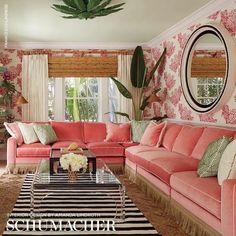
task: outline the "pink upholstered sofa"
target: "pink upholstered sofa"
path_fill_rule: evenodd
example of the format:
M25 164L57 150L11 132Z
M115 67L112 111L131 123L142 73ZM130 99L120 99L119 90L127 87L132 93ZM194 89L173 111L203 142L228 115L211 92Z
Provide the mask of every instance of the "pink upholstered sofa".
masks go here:
M129 147L125 150L126 160L126 174L146 192L152 196L161 203L174 214L185 230L192 235L205 235L206 231L210 235L236 236L236 179L232 180L225 180L222 186L218 185L217 177L201 178L197 176L197 171L199 161L209 143L218 138L224 136L234 137L235 131L228 129L209 127L187 125L168 122L164 135L161 142L161 147L151 147L139 145L134 147Z
M62 122L52 121L51 124L59 140L51 145L44 145L39 142L31 144L24 144L18 146L15 137L10 137L7 142L7 166L9 170L17 172L30 170L35 168L35 164L37 164L41 159L45 158L49 158L50 154L51 148L55 148L68 147L70 143L75 142L82 148L89 148L97 157L101 158L115 170L114 168L118 169L122 169L124 165L125 152L125 148L131 146L138 144L128 142L126 143L108 142L104 142L106 135L106 124L101 122Z

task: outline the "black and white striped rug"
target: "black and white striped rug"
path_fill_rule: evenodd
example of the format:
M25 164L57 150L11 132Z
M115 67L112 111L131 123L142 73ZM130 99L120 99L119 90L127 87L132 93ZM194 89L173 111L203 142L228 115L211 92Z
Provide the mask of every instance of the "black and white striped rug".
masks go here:
M125 198L125 220L121 221L119 217L115 218L117 211L117 202L114 201L120 197L119 192L115 190L110 191L106 190L94 192L83 190L60 190L56 191L48 190L35 190L35 210L36 218L30 218L30 189L33 177L33 174L28 174L26 177L17 201L11 214L10 215L3 235L124 235L148 235L146 236L160 235L135 205L127 195Z

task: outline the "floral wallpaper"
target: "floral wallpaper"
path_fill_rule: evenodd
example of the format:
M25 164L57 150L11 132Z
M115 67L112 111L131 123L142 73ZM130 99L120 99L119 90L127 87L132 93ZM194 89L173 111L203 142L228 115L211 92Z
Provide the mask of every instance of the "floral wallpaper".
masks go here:
M195 29L204 24L213 21L222 23L225 27L231 33L232 37L236 37L236 1L229 1L223 8L214 12L207 17L200 20L193 25L178 33L172 37L167 39L151 48L152 60L151 64L153 64L159 57L163 48L167 49L164 65L164 70L159 71L158 77L154 79L155 83L159 83L162 92L158 94L163 98L162 103L155 103L145 111L145 115L147 118L156 115L162 115L167 114L168 117L179 120L185 120L216 123L221 124L229 124L233 125L236 124L236 88L230 100L223 106L221 110L215 113L205 114L198 114L191 109L186 102L182 92L180 78L180 73L181 59L184 47L188 38Z

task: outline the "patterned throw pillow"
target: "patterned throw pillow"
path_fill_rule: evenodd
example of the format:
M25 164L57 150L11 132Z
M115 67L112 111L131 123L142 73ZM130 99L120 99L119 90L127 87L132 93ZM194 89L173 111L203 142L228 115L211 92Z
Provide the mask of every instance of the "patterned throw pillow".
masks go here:
M34 130L38 137L40 142L43 144L49 144L54 142L58 140L56 134L51 125L47 124L34 124L33 126Z
M131 123L131 133L132 141L135 142L141 143L140 142L142 137L147 127L150 122L151 121L140 121L132 120Z
M23 138L25 144L29 144L34 143L39 141L39 140L34 130L33 125L31 122L30 124L18 122L18 125L22 134Z
M221 158L218 170L218 177L217 175L219 185L223 185L222 184L225 179L235 179L236 177L236 148L235 150L236 144L236 139L234 139L226 148L223 153L222 158Z
M207 149L206 149L202 158L199 164L197 172L200 177L206 177L217 176L220 160L224 151L229 143L231 142L232 138L227 137L223 136L223 137L214 141L208 145Z

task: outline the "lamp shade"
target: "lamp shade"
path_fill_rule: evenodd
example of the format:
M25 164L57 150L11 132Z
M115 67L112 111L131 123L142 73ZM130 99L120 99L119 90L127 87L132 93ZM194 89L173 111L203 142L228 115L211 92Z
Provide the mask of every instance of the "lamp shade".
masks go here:
M29 102L21 95L20 95L17 100L16 103L18 106L23 105L21 104L26 104Z

